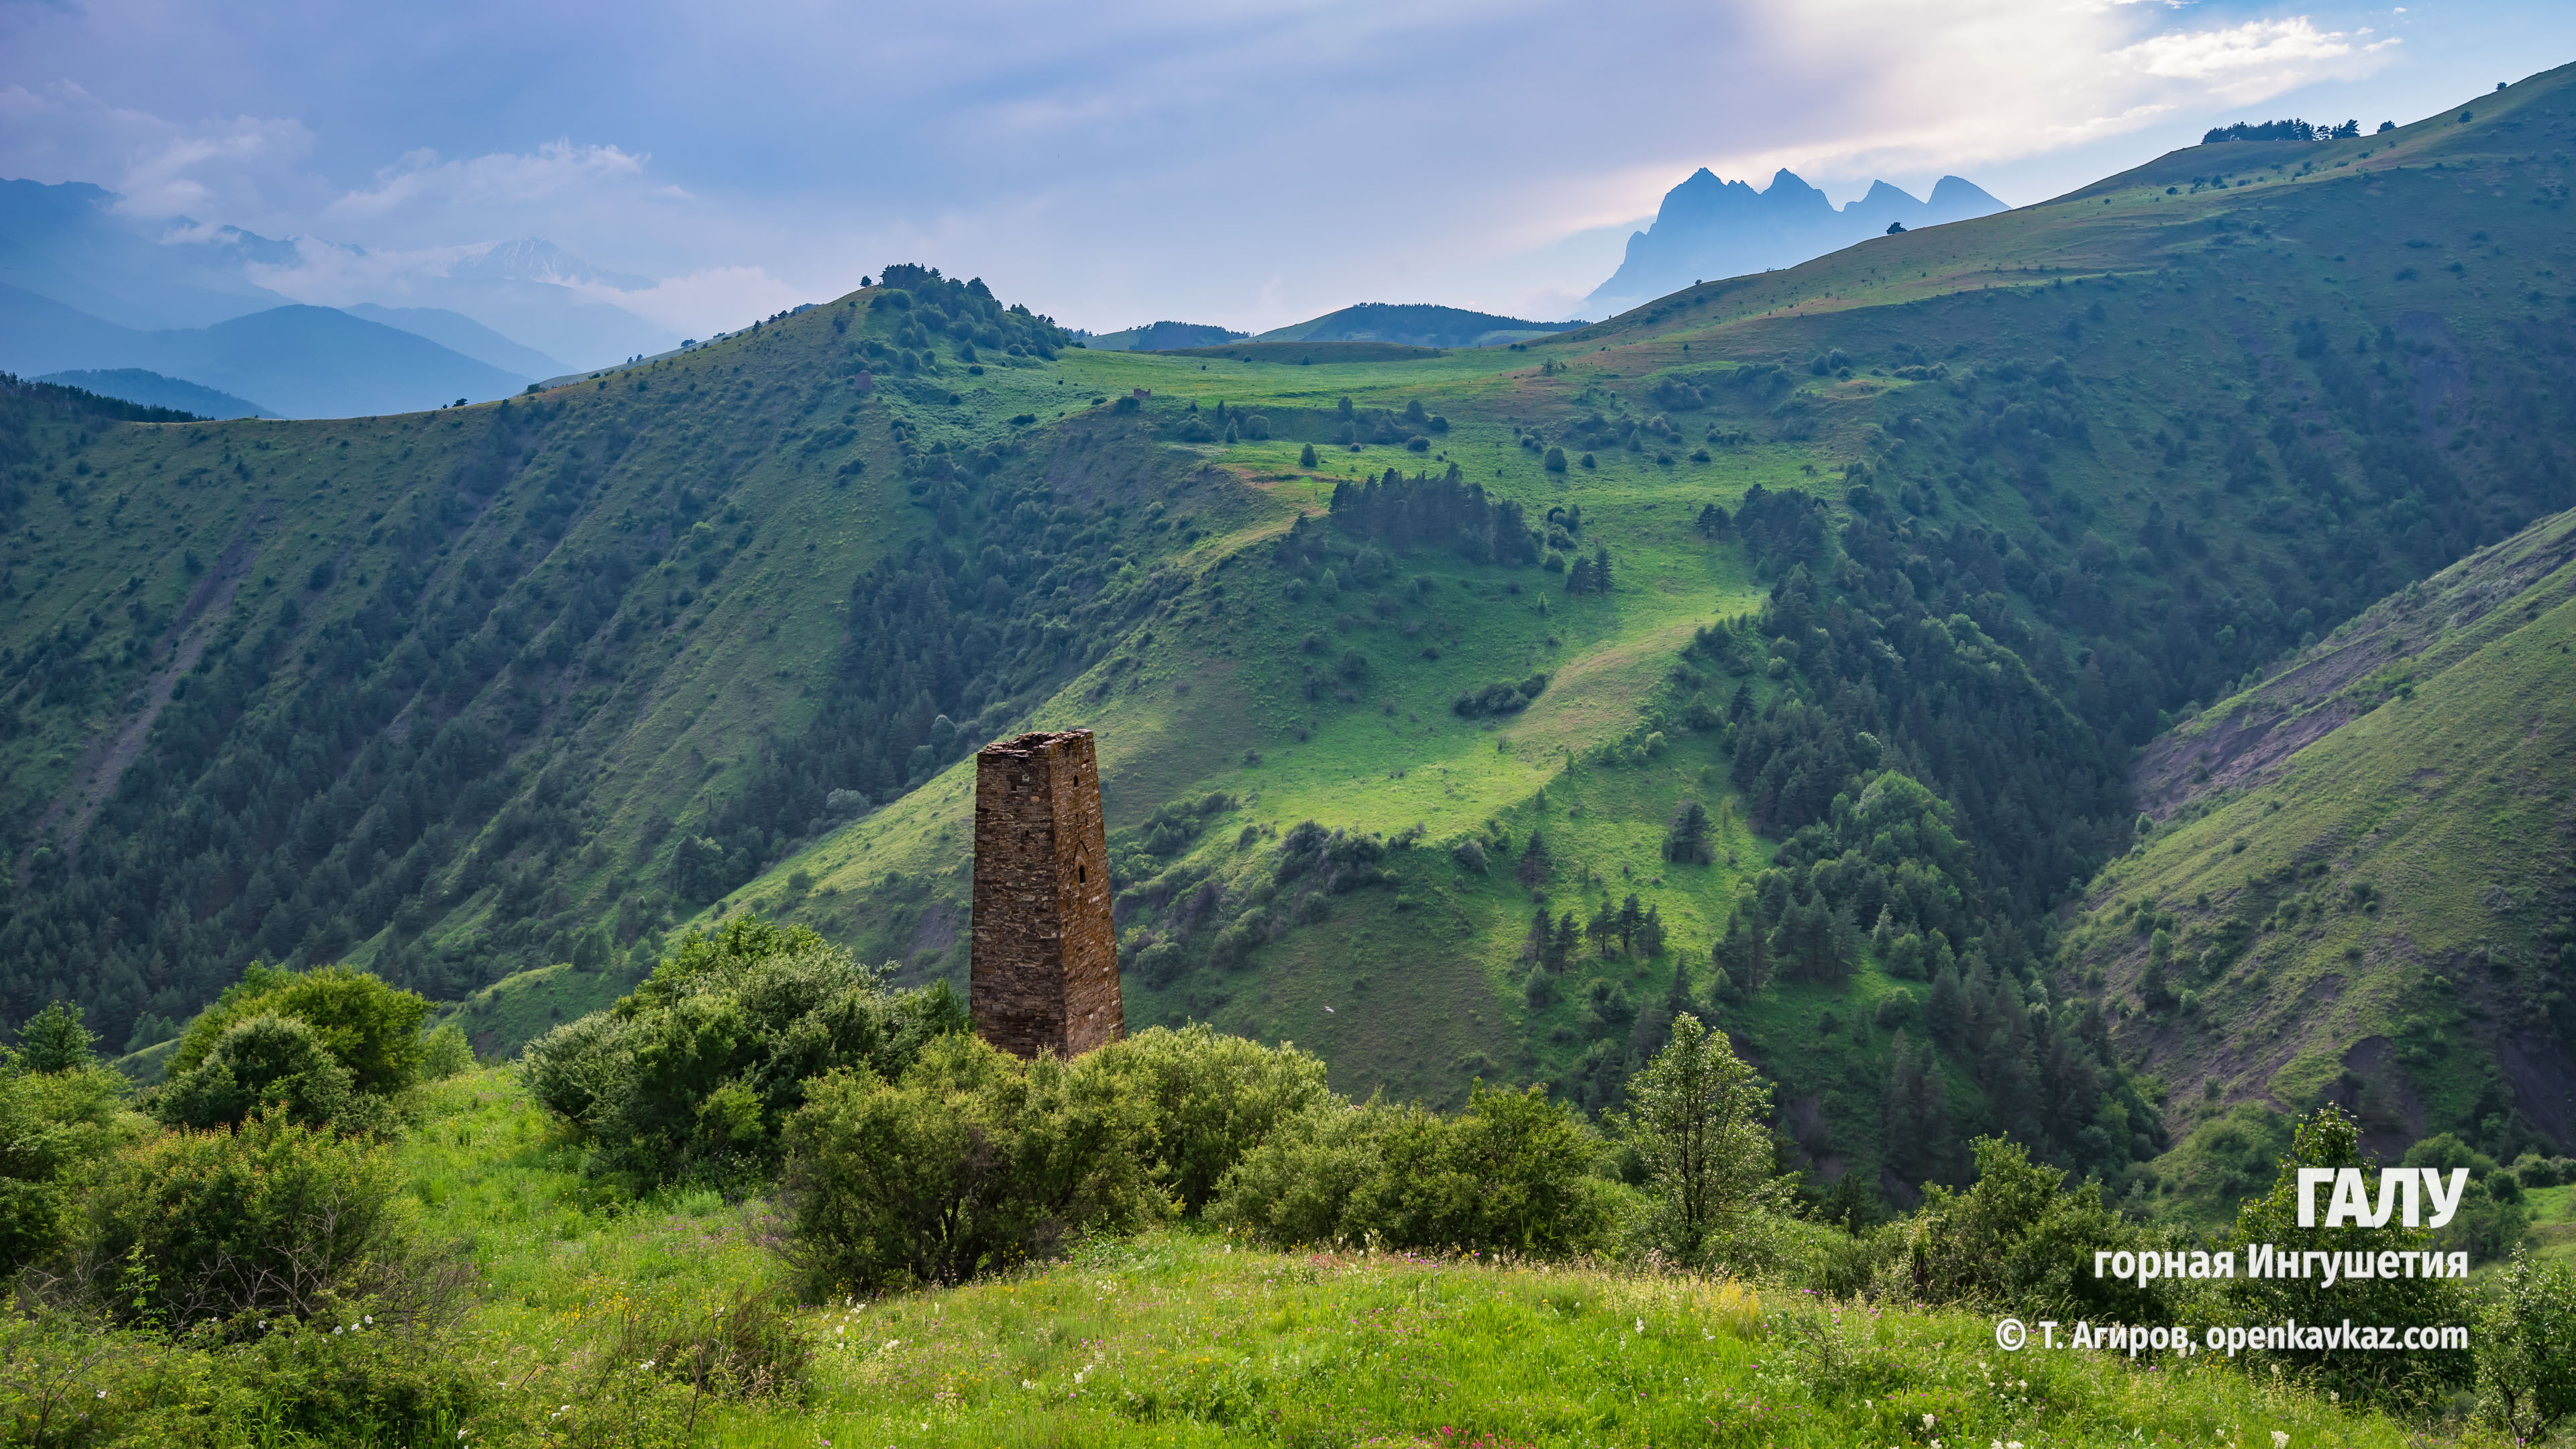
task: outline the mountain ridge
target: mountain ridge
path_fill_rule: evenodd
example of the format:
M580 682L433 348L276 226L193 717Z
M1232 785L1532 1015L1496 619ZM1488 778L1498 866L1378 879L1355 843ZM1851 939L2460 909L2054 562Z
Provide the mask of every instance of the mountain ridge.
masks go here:
M1616 312L1698 282L1787 267L1887 232L1889 225L1917 228L1986 215L2005 209L2001 202L1963 178L1945 174L1924 202L1883 181L1874 181L1865 195L1837 209L1821 192L1784 167L1759 191L1745 181L1723 181L1703 166L1666 194L1649 229L1631 234L1620 267L1586 299L1584 306L1596 315Z
M530 380L465 356L413 333L332 309L293 304L243 314L205 327L144 332L116 326L34 294L0 284L0 368L27 375L139 367L239 397L254 395L287 416L316 417L388 414L436 406L455 398L488 399L515 392Z

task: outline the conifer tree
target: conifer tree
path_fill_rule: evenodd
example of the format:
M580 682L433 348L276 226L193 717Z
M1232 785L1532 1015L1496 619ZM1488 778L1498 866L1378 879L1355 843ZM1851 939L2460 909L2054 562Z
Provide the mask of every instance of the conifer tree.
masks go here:
M1547 963L1552 971L1563 971L1569 966L1579 945L1581 930L1575 913L1569 909L1561 917L1549 945Z
M1659 906L1649 905L1637 927L1637 941L1642 954L1649 960L1661 955L1666 945L1666 933L1660 918Z
M1954 966L1935 973L1926 1006L1926 1028L1933 1040L1955 1051L1963 1043L1966 1029L1966 1005L1960 976Z
M1538 889L1552 876L1553 862L1541 832L1534 830L1519 857L1515 867L1515 878L1527 889Z
M90 1065L94 1059L93 1046L98 1037L83 1026L80 1006L56 999L28 1020L20 1029L20 1060L25 1070L34 1073L57 1073Z
M1744 912L1730 913L1725 935L1712 947L1713 960L1737 988L1752 997L1768 987L1772 972L1767 944L1758 924L1748 922Z
M1694 799L1686 801L1669 828L1663 847L1663 857L1667 862L1706 865L1714 861L1709 815L1701 804Z

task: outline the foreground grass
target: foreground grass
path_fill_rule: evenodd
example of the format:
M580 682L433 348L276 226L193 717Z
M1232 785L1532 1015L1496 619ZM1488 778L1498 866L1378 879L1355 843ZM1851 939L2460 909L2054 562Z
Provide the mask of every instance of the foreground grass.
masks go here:
M1955 1312L1875 1311L1737 1285L1575 1268L1328 1253L1255 1253L1207 1236L1167 1232L1090 1250L1069 1262L1002 1281L825 1313L829 1336L810 1413L730 1419L717 1431L718 1444L1293 1444L1770 1445L2183 1442L2259 1445L2279 1430L2295 1445L2414 1443L2408 1429L2218 1365L2146 1370L2089 1353L2003 1355L1993 1347L1990 1320Z
M2277 1430L2295 1446L2421 1443L2421 1431L2336 1406L2223 1363L2152 1369L2087 1353L2000 1354L1983 1316L1832 1304L1796 1290L1583 1267L1342 1252L1272 1252L1188 1227L1084 1246L1069 1259L954 1289L810 1307L799 1316L818 1347L804 1403L707 1404L692 1432L709 1446L1084 1444L1888 1445L2219 1443L2260 1449ZM699 1315L785 1277L764 1204L726 1206L705 1192L624 1204L586 1184L509 1073L487 1068L429 1089L400 1154L431 1229L469 1252L484 1284L466 1342L521 1412L492 1419L536 1426L634 1314Z

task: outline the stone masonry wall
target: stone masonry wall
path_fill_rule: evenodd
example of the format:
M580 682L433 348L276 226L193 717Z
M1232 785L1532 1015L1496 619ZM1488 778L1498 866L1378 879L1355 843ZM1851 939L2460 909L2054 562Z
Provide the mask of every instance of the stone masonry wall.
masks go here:
M987 746L977 756L973 922L970 955L970 1004L976 1032L996 1046L1027 1058L1046 1050L1072 1057L1125 1035L1095 748L1090 731L1030 734Z

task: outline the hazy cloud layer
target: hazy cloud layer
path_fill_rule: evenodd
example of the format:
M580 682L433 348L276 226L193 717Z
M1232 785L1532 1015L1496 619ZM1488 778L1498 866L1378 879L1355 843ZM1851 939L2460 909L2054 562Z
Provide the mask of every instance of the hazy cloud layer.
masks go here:
M1107 329L1165 316L1262 328L1360 300L1429 301L1558 316L1614 266L1627 230L1695 166L1759 179L1783 164L1845 198L1878 175L1917 192L1954 170L2015 202L2031 201L2260 111L2408 118L2557 58L2576 36L2565 7L2530 4L2396 8L1991 0L1807 0L1800 4L1416 0L1212 6L1141 0L1076 7L986 3L838 11L817 5L533 7L467 0L439 7L220 7L169 0L0 5L0 174L95 181L126 193L138 218L177 217L363 246L368 266L432 265L494 240L540 235L607 268L667 279L634 306L669 328L698 334L846 288L887 260L914 259L976 275L1075 324ZM340 291L363 269L320 254L302 295Z

